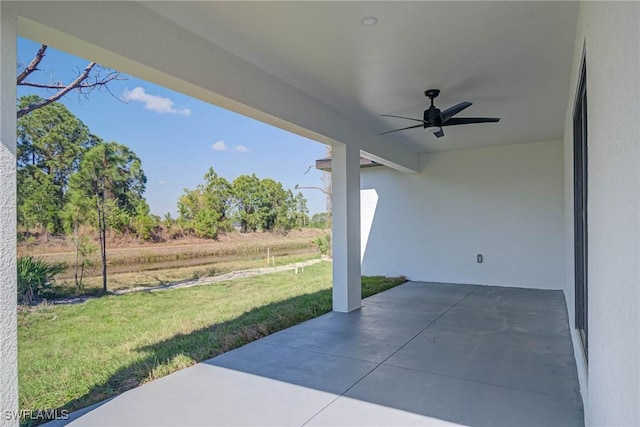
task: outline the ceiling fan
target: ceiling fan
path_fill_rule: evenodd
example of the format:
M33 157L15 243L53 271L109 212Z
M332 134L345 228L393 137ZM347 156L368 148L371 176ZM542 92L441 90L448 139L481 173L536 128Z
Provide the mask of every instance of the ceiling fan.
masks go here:
M431 89L424 92L425 96L429 98L431 103L430 107L424 111L424 115L422 120L413 118L400 116L384 114L380 116L399 118L420 122L420 124L416 125L384 132L378 135L382 135L398 131L422 127L428 132L433 132L436 137L439 138L444 136L443 127L449 126L493 122L498 122L501 118L454 118L454 116L473 104L467 101L459 103L443 111L434 106L434 100L439 94L441 90L435 89Z

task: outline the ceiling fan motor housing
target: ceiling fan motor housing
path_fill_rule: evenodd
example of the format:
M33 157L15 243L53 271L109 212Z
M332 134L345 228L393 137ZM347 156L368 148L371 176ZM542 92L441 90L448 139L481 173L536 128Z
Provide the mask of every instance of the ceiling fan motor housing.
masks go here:
M429 127L430 125L437 126L442 126L440 113L441 113L440 109L432 106L425 110L423 118L424 122L426 122L424 128Z

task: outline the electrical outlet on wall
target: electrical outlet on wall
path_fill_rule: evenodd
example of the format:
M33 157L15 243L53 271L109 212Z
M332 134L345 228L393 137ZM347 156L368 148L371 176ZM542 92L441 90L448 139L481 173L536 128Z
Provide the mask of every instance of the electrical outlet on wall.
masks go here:
M483 255L481 254L477 254L477 262L479 263L483 263Z

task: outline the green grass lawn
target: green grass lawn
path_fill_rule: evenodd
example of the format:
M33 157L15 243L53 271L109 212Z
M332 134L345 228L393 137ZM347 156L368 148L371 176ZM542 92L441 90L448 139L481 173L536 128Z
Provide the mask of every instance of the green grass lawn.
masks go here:
M331 264L325 262L305 268L304 273L284 272L191 288L116 296L107 296L76 305L58 306L43 306L19 312L19 374L20 408L27 410L64 408L73 411L237 347L251 341L330 311L331 307ZM363 277L363 298L403 283L402 278Z

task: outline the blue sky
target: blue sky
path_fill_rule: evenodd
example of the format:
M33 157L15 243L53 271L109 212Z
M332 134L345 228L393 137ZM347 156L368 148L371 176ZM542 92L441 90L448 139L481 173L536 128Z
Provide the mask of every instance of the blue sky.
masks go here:
M255 173L260 178L268 177L283 183L284 187L294 191L294 185L322 187L321 173L314 168L304 175L305 170L317 159L325 156L326 146L316 142L142 80L130 75L128 80L112 82L109 87L114 96L131 99L126 104L108 94L94 92L87 101L72 93L61 100L69 110L83 121L92 132L106 141L116 141L132 148L140 158L148 181L145 195L154 214L163 215L168 211L175 217L177 200L185 188L193 188L200 183L205 172L211 167L221 176L232 182L238 175ZM59 51L50 47L38 71L30 76L31 80L45 82L61 80L67 82L87 65L88 61ZM18 61L27 65L39 49L39 44L23 38L18 38ZM325 211L324 194L317 190L305 190L304 194L311 214ZM45 96L44 92L18 86L18 96L34 93Z

